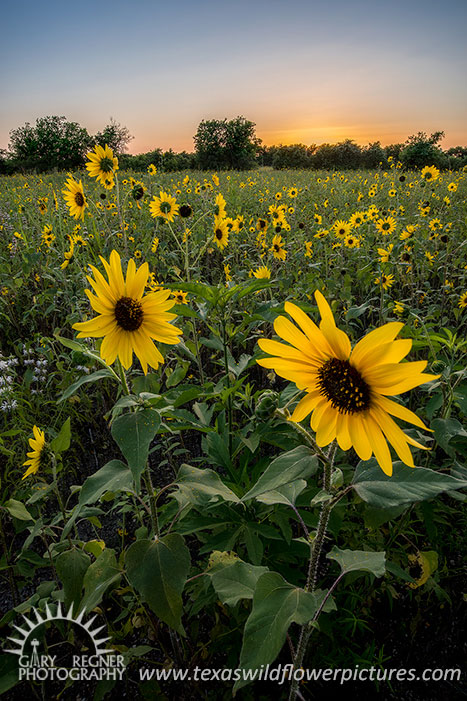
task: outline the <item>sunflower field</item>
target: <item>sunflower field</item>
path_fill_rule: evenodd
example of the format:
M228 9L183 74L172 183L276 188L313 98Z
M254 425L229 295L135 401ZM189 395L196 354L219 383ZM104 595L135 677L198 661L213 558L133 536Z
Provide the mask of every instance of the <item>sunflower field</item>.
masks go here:
M405 170L395 161L386 170L335 172L260 169L254 172L160 173L153 164L144 172L123 172L110 148L95 147L84 171L0 178L0 512L1 636L12 640L20 616L62 607L96 618L108 633L107 647L123 658L123 678L87 681L19 679L17 656L2 651L0 689L7 698L110 698L211 699L324 698L342 688L349 698L461 699L462 629L464 620L467 453L467 171ZM88 644L63 624L69 645L77 650ZM450 677L421 677L425 669L452 671ZM43 625L41 644L52 652L55 642ZM355 669L367 672L364 679L340 674Z

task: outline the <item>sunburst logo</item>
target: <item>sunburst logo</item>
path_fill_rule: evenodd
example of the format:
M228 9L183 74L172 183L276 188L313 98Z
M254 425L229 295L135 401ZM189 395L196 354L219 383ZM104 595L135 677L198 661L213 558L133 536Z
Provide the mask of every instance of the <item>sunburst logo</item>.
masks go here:
M85 613L84 609L74 618L72 604L68 611L63 611L60 602L54 614L46 603L45 616L33 607L30 617L23 614L24 623L23 627L12 625L17 632L16 637L8 636L8 639L16 646L3 651L18 656L20 680L43 681L53 679L63 681L68 679L75 680L85 680L122 679L124 668L124 658L112 649L103 647L110 639L109 635L102 637L102 633L105 629L104 625L93 627L96 616L87 621L84 620ZM61 622L78 626L91 644L86 646L86 654L72 654L65 667L58 662L58 654L50 655L48 650L40 651L42 635L38 634L46 625ZM90 652L90 647L94 647L94 651ZM54 643L54 650L58 643Z

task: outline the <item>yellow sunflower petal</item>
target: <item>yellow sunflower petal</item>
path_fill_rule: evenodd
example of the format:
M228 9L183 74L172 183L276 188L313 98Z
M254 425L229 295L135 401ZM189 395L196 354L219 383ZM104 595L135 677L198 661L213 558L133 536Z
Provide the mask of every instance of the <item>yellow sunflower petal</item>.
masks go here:
M391 477L393 469L392 461L389 449L383 433L371 414L369 414L365 417L365 421L368 428L368 436L373 452L378 463L385 474Z

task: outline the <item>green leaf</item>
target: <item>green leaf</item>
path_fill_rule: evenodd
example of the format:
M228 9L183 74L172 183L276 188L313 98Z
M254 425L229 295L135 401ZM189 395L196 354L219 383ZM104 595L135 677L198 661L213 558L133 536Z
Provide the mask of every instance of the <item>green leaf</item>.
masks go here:
M260 495L256 498L259 502L267 504L284 504L288 506L292 506L295 505L296 498L303 492L307 485L306 481L302 479L298 479L287 485L283 485L279 489L270 491Z
M129 581L152 610L159 618L182 635L185 634L181 623L182 605L182 594L190 567L190 553L181 536L177 534L169 534L158 540L139 540L132 544L127 551L125 561Z
M251 489L243 496L242 501L246 501L266 492L273 491L298 479L306 478L315 473L318 469L318 460L311 449L305 446L299 446L280 456L272 461L252 489Z
M431 423L434 431L435 440L451 458L455 458L456 456L455 446L451 445L451 441L456 438L467 438L467 433L460 422L455 419L449 418L451 419L436 419Z
M50 445L52 452L57 453L62 453L69 449L71 437L70 418L69 416L63 424L59 433L52 441Z
M79 505L94 503L107 491L115 492L122 491L133 491L133 479L132 474L127 466L122 462L118 460L112 460L95 473L86 479L81 489L79 497Z
M90 564L90 558L87 554L80 550L74 548L59 554L55 561L55 566L57 574L63 585L64 593L64 603L67 610L73 602L75 611L80 602L84 576Z
M442 492L461 489L467 487L467 479L457 479L447 474L420 467L411 468L399 461L393 462L393 476L385 475L374 458L368 461L360 462L356 469L353 484L355 490L362 500L375 507L386 509L401 505L433 498Z
M126 414L119 417L112 424L111 432L127 461L138 489L139 490L140 477L146 465L150 444L156 434L160 424L160 418L158 413L152 409L148 408L141 411Z
M209 469L199 469L183 463L179 470L176 482L178 490L174 495L180 506L187 504L194 504L200 506L217 502L222 500L229 502L239 503L240 499L222 481L218 474Z
M26 508L24 504L14 499L10 499L4 503L4 507L9 513L13 517L23 521L27 521L34 520L33 518Z
M287 632L292 622L303 625L309 622L315 614L324 596L324 592L316 592L312 594L290 584L279 574L274 572L267 572L259 577L254 593L252 610L245 626L242 648L240 658L240 667L244 669L256 669L263 665L272 663L279 653L285 641ZM235 690L249 682L242 680L234 685Z
M108 377L115 377L113 373L107 368L103 368L88 375L83 375L75 382L65 389L60 397L57 402L58 403L62 402L74 394L83 384L95 382L101 379Z
M84 595L80 607L89 611L95 608L102 600L105 593L112 584L118 584L122 576L118 566L114 550L106 548L88 568L84 576L83 584L84 586Z
M178 384L183 380L190 366L189 361L179 361L178 365L174 371L169 375L166 381L166 387L169 388L175 387Z
M268 568L263 566L255 566L238 559L233 563L228 563L226 566L218 565L207 573L211 576L212 584L221 601L229 606L233 606L241 599L252 599L257 582L260 576L268 571Z
M372 573L379 578L385 574L385 552L364 551L352 550L342 550L335 546L325 557L337 561L343 574L355 571L366 571Z

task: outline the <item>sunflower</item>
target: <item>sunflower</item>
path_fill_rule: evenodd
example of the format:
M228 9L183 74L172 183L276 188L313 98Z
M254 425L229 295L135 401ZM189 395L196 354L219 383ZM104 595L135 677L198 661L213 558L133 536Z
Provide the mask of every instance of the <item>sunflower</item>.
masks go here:
M164 361L163 356L151 340L170 345L178 344L182 331L169 323L176 315L167 312L175 305L175 300L168 300L170 290L162 290L142 296L149 276L149 268L146 262L137 269L133 258L128 263L125 281L119 255L114 249L111 254L109 264L101 255L100 259L108 277L108 282L94 266L90 266L95 279L87 276L88 281L95 291L95 295L89 290L84 290L92 307L100 315L90 320L74 324L73 328L79 330L78 337L103 337L99 353L107 364L112 365L118 357L125 369L131 367L133 351L137 356L146 375L148 365L155 369Z
M70 174L69 177L65 184L67 189L61 190L69 210L70 215L77 219L84 219L84 213L85 209L88 205L84 194L82 181L76 182Z
M463 293L462 293L459 298L458 305L459 308L463 309L467 307L467 291Z
M394 278L393 274L382 274L381 277L377 277L373 282L377 285L381 284L384 290L386 290L392 286L394 282Z
M183 291L175 291L171 293L171 294L177 304L188 304L188 300L187 299L188 293Z
M320 292L316 291L315 296L322 319L319 328L297 305L285 302L285 310L297 324L298 328L282 315L273 322L276 333L291 345L285 345L274 340L262 339L258 341L260 348L273 356L256 361L262 366L274 370L279 376L296 383L298 388L307 392L298 403L291 417L291 421L300 422L312 412L309 425L316 433L316 442L321 448L336 439L342 451L353 447L361 460L369 460L373 453L383 471L388 475L392 475L392 461L387 441L393 446L400 459L409 466L415 466L408 444L425 448L403 432L390 415L411 423L420 428L427 428L416 414L388 398L437 378L437 375L423 374L427 361L400 363L410 350L412 343L410 339L394 340L404 324L392 321L370 332L352 350L348 335L337 328L330 306Z
M155 165L151 163L148 167L146 171L150 174L149 175L153 176L157 173L157 169Z
M29 438L29 444L32 450L33 451L26 453L29 459L24 462L22 466L29 466L22 478L23 480L31 474L37 474L40 464L41 454L45 445L45 433L34 424L33 429L34 438Z
M334 223L333 228L335 232L335 236L339 238L343 238L349 234L351 230L352 226L350 222L346 222L342 220L339 220Z
M456 192L458 188L458 186L456 183L452 182L447 186L448 191L452 192Z
M160 197L154 196L152 201L150 202L149 207L151 214L153 218L161 217L171 222L174 222L174 216L178 214L179 209L179 205L176 204L176 198L163 191L160 191Z
M229 234L228 230L227 221L220 217L216 216L214 223L214 239L218 247L222 250L228 245Z
M271 277L271 273L270 269L266 266L260 266L254 271L253 272L253 276L258 279L270 279Z
M426 166L422 169L421 173L421 177L427 182L437 180L440 174L440 171L434 166Z
M216 217L225 218L226 210L226 202L222 194L218 193L215 199L215 207L214 212Z
M280 260L285 261L287 253L284 247L284 243L282 239L281 235L275 235L273 238L272 245L269 251L273 253L274 258Z
M385 218L381 218L376 221L376 229L384 235L392 234L395 230L397 225L396 220L390 216Z
M104 148L97 144L92 152L87 153L88 161L85 166L91 177L96 177L97 181L101 183L106 189L112 189L114 182L114 176L115 172L118 168L118 159L114 155L107 143Z
M359 237L348 234L344 239L344 245L349 248L359 248L360 246L361 240Z

